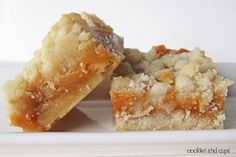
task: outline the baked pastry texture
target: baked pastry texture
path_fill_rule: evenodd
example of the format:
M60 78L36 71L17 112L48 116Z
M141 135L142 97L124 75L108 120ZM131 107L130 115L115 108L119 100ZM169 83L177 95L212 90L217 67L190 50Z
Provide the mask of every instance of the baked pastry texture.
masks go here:
M97 17L95 15L84 13L81 14L73 13L63 15L61 19L54 25L43 41L42 47L36 51L34 57L25 67L22 73L20 74L13 80L8 81L5 86L5 90L10 108L10 117L12 125L21 127L26 131L45 131L50 129L55 121L63 117L109 75L112 73L115 68L119 65L123 58L123 39L116 35L113 31L111 27L107 25Z
M112 103L115 121L115 126L116 130L121 131L152 130L171 130L204 129L216 129L223 128L223 122L225 118L225 102L229 86L233 83L231 80L223 78L216 70L216 66L209 57L206 57L204 51L197 49L190 51L185 49L173 50L167 48L163 45L153 47L148 53L142 53L136 49L126 49L124 53L126 57L124 61L115 72L117 76L112 79L110 94Z

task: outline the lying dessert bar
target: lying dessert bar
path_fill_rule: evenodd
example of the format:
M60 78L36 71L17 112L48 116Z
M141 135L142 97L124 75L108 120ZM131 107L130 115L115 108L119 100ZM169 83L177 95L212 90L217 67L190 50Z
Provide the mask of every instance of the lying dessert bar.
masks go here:
M109 75L112 73L115 68L119 65L123 58L123 40L113 32L112 28L108 26L102 21L94 15L83 13L81 14L71 13L62 16L62 17L52 28L43 41L42 47L36 51L34 57L26 66L21 74L17 76L15 80L11 80L6 83L5 88L7 98L10 108L10 117L12 125L21 127L26 131L45 131L50 129L55 121L63 117L77 104L86 96Z
M227 79L224 79L217 71L215 65L210 58L206 57L204 51L197 49L190 51L185 49L173 50L166 48L163 44L152 48L150 52L146 53L142 53L136 49L129 49L125 50L126 59L124 61L115 72L117 76L112 79L110 94L112 103L115 121L115 126L116 130L121 131L150 130L158 130L213 129L223 128L223 122L225 118L225 102L228 90L228 88L233 82Z

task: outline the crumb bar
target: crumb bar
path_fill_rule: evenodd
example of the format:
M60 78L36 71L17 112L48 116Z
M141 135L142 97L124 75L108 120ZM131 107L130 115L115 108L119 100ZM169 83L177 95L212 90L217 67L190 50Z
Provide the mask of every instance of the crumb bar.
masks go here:
M126 49L124 55L125 53L126 58L115 72L115 76L112 81L110 93L112 102L115 122L115 128L119 131L156 130L172 130L207 129L218 129L223 128L223 122L225 118L225 102L229 86L233 83L231 80L223 78L216 70L216 66L209 57L206 56L204 51L197 49L191 51L184 49L174 50L166 48L163 44L159 46L155 46L147 53L143 53L136 49Z
M119 65L123 58L123 39L114 33L111 27L107 25L97 17L95 15L84 13L81 14L73 13L63 15L61 19L53 26L51 30L44 39L41 48L35 52L34 57L25 67L22 73L17 76L14 80L7 81L5 85L5 90L10 109L10 119L12 125L21 127L26 131L45 131L51 129L52 125L57 120L63 117L74 107L98 85Z

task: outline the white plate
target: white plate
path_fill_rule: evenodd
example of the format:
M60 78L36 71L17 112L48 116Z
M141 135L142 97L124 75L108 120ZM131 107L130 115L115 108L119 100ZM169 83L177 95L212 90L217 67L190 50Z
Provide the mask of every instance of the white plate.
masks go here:
M89 144L110 144L108 143L123 144L139 143L143 144L147 143L151 144L158 143L207 143L223 142L236 143L236 92L235 85L232 86L230 90L230 95L227 102L227 111L226 115L227 119L225 122L225 128L222 130L209 130L187 131L166 131L144 132L115 132L113 128L112 109L106 93L108 86L103 84L91 95L78 106L78 109L75 109L57 124L55 131L58 132L42 133L19 133L21 129L9 125L9 121L7 117L7 111L3 93L1 89L0 94L0 144ZM0 86L2 86L6 80L14 78L15 74L20 72L23 66L23 63L9 62L0 62ZM230 72L232 67L236 67L236 63L222 63L218 64L219 70L227 77L233 80L236 80L236 74ZM100 98L98 97L98 93L102 94Z

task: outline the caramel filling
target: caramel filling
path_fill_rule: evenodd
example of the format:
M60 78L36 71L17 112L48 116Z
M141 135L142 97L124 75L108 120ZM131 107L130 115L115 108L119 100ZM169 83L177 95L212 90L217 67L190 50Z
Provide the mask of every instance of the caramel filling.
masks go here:
M113 107L113 111L114 113L123 111L125 110L129 112L129 111L131 108L131 107L135 101L136 99L135 94L124 89L125 90L115 92L111 92L111 99Z
M205 102L203 100L200 96L190 97L185 97L187 98L182 97L178 97L176 93L174 91L170 91L164 96L163 101L163 103L166 104L166 103L171 104L176 107L174 108L177 109L188 110L193 114L197 114L203 116L208 116L212 117L215 116L216 113L223 112L225 111L224 102L224 97L219 94L220 93L215 92L213 98L213 100L208 104Z
M138 101L139 105L143 103L143 109L147 107L147 105L154 105L155 111L155 112L162 111L163 113L163 108L160 107L161 105L170 104L174 107L173 111L176 110L181 110L185 111L187 110L194 114L198 116L203 116L214 117L219 113L221 113L225 111L224 103L224 97L219 94L220 93L215 92L213 98L213 99L209 104L205 104L200 96L196 97L186 97L188 98L178 97L177 94L172 90L170 90L162 99L162 104L151 104L151 103L148 99L147 94L145 94L141 97L136 95L130 91L126 90L123 90L119 91L113 91L111 92L111 96L113 107L114 113L119 113L123 111L130 113L134 112L133 111L132 107L136 107ZM146 104L143 100L147 100Z

